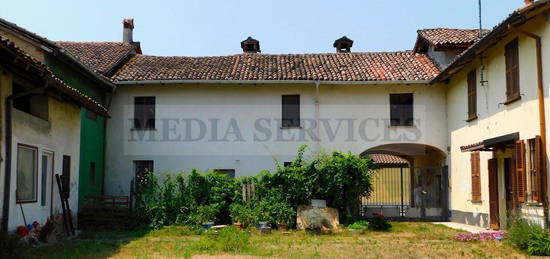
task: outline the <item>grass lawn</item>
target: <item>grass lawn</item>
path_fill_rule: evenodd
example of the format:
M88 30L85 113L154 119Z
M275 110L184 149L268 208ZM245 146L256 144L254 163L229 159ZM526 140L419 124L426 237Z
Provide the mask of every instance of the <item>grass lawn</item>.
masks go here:
M284 258L311 258L315 257L332 258L457 258L461 257L476 258L496 257L501 258L522 258L527 256L503 243L491 241L487 242L461 242L453 240L453 235L460 232L443 226L426 223L407 223L393 222L393 229L389 232L368 232L364 233L344 231L336 234L316 235L303 232L296 232L286 233L275 231L271 234L265 234L253 233L246 248L237 252L228 253L218 250L201 250L199 244L205 239L205 235L195 235L184 233L181 228L173 227L155 231L126 231L92 232L84 233L76 239L62 242L52 246L48 246L35 249L26 249L22 254L23 258L175 258L182 257L205 258L217 258L221 256L239 258L251 258L257 256L264 256Z

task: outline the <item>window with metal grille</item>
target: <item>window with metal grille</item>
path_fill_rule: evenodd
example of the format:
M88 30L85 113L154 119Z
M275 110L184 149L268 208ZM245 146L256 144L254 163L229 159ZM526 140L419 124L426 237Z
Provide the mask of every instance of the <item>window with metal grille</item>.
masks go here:
M151 129L155 129L155 101L156 103L155 97L134 97L134 129L144 130Z
M390 116L391 126L414 126L413 107L413 93L405 93L403 94L390 94Z
M300 127L300 95L282 95L282 128Z

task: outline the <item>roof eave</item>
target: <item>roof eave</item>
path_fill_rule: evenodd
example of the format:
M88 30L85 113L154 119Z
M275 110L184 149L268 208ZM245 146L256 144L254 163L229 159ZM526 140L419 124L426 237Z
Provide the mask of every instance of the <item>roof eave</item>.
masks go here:
M423 84L431 84L432 80L392 80L370 81L333 81L311 80L140 80L136 81L115 81L114 83L119 86L144 85L158 85L191 84L238 84L245 85L268 84L312 84L335 85L400 85Z
M73 64L76 64L85 74L98 83L102 84L107 86L103 88L109 89L112 93L116 90L116 86L110 81L104 78L96 72L92 70L86 65L67 52L60 46L54 42L47 39L25 29L15 24L1 18L0 19L0 26L10 32L23 38L27 41L45 51L59 58L60 56L56 54L60 53L62 61L68 61Z

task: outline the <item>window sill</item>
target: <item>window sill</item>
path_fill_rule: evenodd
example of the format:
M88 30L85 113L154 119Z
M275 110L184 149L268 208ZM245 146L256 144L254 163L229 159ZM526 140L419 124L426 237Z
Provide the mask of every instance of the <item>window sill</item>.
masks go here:
M25 201L16 201L16 204L26 204L33 203L37 203L37 200L27 200Z
M506 105L508 105L520 100L521 100L521 96L514 96L516 97L511 97L506 100L503 104Z
M414 125L391 125L389 126L387 127L389 128L418 128Z
M467 120L466 118L466 122L470 122L474 121L478 119L478 116L476 115L474 116L470 116Z
M543 204L539 202L534 201L530 201L528 202L524 202L523 205L535 207L543 207Z
M131 131L155 131L158 129L154 128L132 128Z
M302 129L302 126L281 126L280 128L281 130L286 129Z
M483 203L482 200L471 200L471 203L476 204L482 204Z

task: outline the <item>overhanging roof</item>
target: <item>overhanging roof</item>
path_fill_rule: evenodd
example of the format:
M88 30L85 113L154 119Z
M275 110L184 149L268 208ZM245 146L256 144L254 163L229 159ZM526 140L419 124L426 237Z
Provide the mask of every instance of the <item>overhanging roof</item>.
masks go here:
M480 142L474 143L468 145L462 146L460 148L462 152L481 151L492 151L497 147L505 145L515 141L519 140L519 132L515 132L517 133L513 133L497 137L484 140Z

